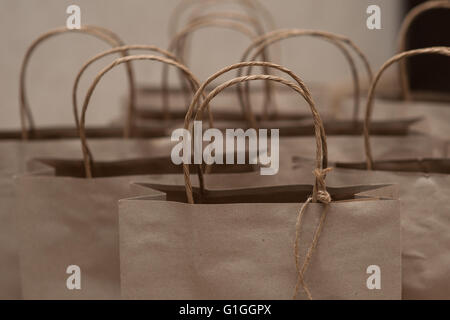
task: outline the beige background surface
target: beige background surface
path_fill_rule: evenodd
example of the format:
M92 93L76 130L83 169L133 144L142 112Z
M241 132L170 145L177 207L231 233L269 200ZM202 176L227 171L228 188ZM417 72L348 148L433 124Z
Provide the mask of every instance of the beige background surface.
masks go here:
M69 4L80 4L82 11L82 24L94 24L109 28L119 34L127 43L153 44L166 48L169 42L167 27L170 12L180 0L80 0L76 1L54 0L0 0L0 37L2 42L0 54L0 128L13 128L19 126L18 99L18 84L20 64L26 49L33 39L49 29L65 25L67 17L66 9ZM395 40L398 29L402 4L402 0L260 0L274 15L279 28L296 28L319 29L342 34L350 37L367 53L374 68L378 68L382 62L395 53ZM84 61L98 52L109 47L95 39L78 35L66 35L52 39L37 50L30 65L27 81L30 104L38 125L53 124L73 124L70 99L72 83L76 73ZM337 50L316 40L302 40L300 44L292 40L283 46L282 63L294 70L308 82L335 83L350 78L344 59ZM238 60L248 41L244 36L226 30L212 29L198 32L192 40L191 67L201 80L219 68ZM107 76L94 95L88 121L93 124L105 123L118 115L126 89L123 69L118 68ZM379 4L382 10L382 30L369 31L366 27L366 7L371 4ZM139 82L158 83L160 67L141 62L136 65ZM81 93L86 89L87 79L92 79L94 73L90 72L83 83ZM94 65L97 71L105 62Z

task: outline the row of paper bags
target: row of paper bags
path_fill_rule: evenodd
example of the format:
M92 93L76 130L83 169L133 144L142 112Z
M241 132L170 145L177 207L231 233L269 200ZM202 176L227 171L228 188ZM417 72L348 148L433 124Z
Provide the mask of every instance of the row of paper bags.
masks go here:
M376 111L381 101L371 102L383 66L375 77L369 90L365 121L356 120L341 124L345 129L340 135L325 137L340 123L332 118L321 119L315 101L321 101L309 92L308 85L288 69L272 63L253 63L258 66L281 70L282 76L252 72L254 78L245 76L222 82L222 87L258 80L281 83L286 90L277 90L284 104L278 104L277 115L306 107L299 117L290 122L251 112L249 97L241 92L242 114L239 108L233 113L241 116L214 121L223 128L241 127L253 119L263 128L295 128L304 126L303 130L283 134L278 147L280 157L279 174L261 177L259 165L214 165L210 168L183 167L172 164L170 156L174 144L167 135L183 123L175 120L138 122L130 107L124 134L142 138L130 140L114 138L122 134L122 128L85 128L86 112L96 85L110 69L133 60L151 60L175 66L189 82L195 95L187 112L189 120L208 107L201 95L200 82L179 59L172 59L155 47L157 54L128 56L125 50L138 47L128 46L110 50L124 54L96 77L84 100L81 116L74 128L35 129L23 89L21 94L22 132L5 132L1 143L1 255L0 296L4 298L56 299L288 299L292 298L349 299L449 298L450 224L448 215L449 163L445 157L446 131L432 131L449 119L445 106L415 105L415 109L423 112L416 135L404 130L405 118L390 120L390 135L382 132L387 122L385 118L379 121L380 136L371 136L371 107ZM385 65L419 54L450 54L448 47L415 50L397 55ZM214 117L216 109L227 110L234 96L223 100L223 108L212 100L209 106ZM107 37L100 27L87 27L82 30L99 37ZM71 274L71 266L79 267L80 288L72 288L78 274ZM201 85L209 95L209 84L225 71L220 71ZM58 29L39 37L45 40L51 35L73 31ZM289 30L287 35L314 34L310 31ZM242 62L227 69L234 71L251 65ZM208 99L219 98L227 92L212 92ZM289 89L300 101L283 97ZM159 89L156 94L162 98L166 91ZM179 103L180 109L186 111L187 104ZM116 47L122 43L109 37ZM384 102L392 108L401 104ZM261 94L250 89L250 96ZM289 102L297 109L285 107ZM169 90L169 98L176 96Z

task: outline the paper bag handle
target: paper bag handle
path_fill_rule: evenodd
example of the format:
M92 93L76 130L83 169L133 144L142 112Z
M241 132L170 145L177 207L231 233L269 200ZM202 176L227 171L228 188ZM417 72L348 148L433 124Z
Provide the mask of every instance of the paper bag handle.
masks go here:
M123 43L117 35L111 31L102 27L86 25L78 29L68 29L65 27L53 29L42 34L31 43L26 52L21 65L19 89L20 117L21 121L22 135L22 139L28 139L28 130L35 130L35 126L32 114L29 105L26 92L26 84L25 82L28 65L33 53L38 46L45 41L57 35L69 33L78 33L87 35L91 35L107 43L113 47L123 45ZM127 72L129 77L133 78L133 72L131 66L127 64ZM27 122L28 122L30 129L27 128Z
M209 84L210 84L220 76L233 70L240 70L246 67L257 66L262 67L266 70L275 69L284 73L288 75L297 82L298 85L309 98L312 99L311 95L310 95L308 90L302 81L295 73L288 69L280 65L269 62L261 61L251 61L249 62L243 62L226 67L212 75L203 83L197 92L196 96L204 93ZM192 119L193 111L188 111L186 118ZM252 121L256 121L252 113L245 116L249 119L252 119ZM323 132L321 137L325 137L325 132ZM256 124L255 126L250 126L253 128L257 128ZM239 97L242 98L242 96ZM247 109L244 110L247 111Z
M133 61L143 60L152 61L156 61L173 66L183 71L183 72L191 85L194 94L199 87L199 82L187 67L174 60L159 56L149 55L136 55L132 56L128 56L117 59L100 71L95 78L88 90L84 100L80 121L80 126L79 130L82 147L83 158L87 178L93 178L91 164L92 160L90 156L91 154L87 142L85 130L85 121L87 109L93 92L104 75L119 65ZM210 115L210 125L213 126L211 113Z
M191 24L187 26L181 31L174 36L171 41L169 46L168 51L175 53L179 60L183 63L185 63L183 58L180 54L181 45L186 37L190 34L198 30L205 28L216 27L228 29L233 30L245 35L251 39L255 38L256 34L244 24L235 21L227 20L203 20ZM167 90L168 86L168 67L163 65L162 76L162 86L163 90ZM167 105L163 105L164 118L170 119L169 106Z
M229 11L220 11L218 12L214 12L202 15L195 15L191 17L188 21L187 25L201 21L213 20L222 19L231 20L249 25L254 29L255 33L260 35L265 34L264 29L259 20L249 15L237 12Z
M246 61L252 50L256 50L249 60L253 61L267 47L279 41L295 37L308 36L317 37L329 41L340 49L344 55L350 67L353 79L354 89L354 107L353 118L355 121L358 119L360 106L360 86L358 73L355 62L349 51L345 45L346 45L358 55L362 61L365 67L370 84L373 77L373 73L369 62L366 56L358 46L350 39L344 36L332 33L317 30L295 29L283 29L281 30L273 31L257 39L247 48L242 57L241 61ZM248 87L249 83L247 81L245 87L248 97ZM247 73L251 73L251 67L250 66ZM241 69L239 71L238 76L242 75ZM248 101L246 106L251 107Z
M211 92L208 95L197 110L197 115L202 112L206 105L208 105L214 97L227 88L236 84L248 81L263 80L277 82L289 87L302 96L308 103L310 107L314 121L314 126L316 141L316 171L315 169L316 177L312 198L314 202L321 201L322 196L328 195L326 191L325 180L327 161L327 156L326 137L323 136L324 132L322 121L308 90L301 80L302 87L295 84L295 83L273 75L262 75L261 74L235 78L224 83L218 86ZM183 168L186 191L187 199L188 203L193 204L194 200L192 189L192 184L190 178L189 165L183 163ZM194 108L200 97L200 91L199 89L192 101L185 119L185 129L190 131L192 126L192 120L189 116L193 114Z
M217 13L213 13L208 15L212 18L208 20L207 16L199 17L182 31L180 32L181 36L174 38L170 50L177 50L177 54L184 62L186 57L185 50L185 45L184 41L189 34L195 32L198 28L209 27L221 27L240 32L246 34L250 39L254 39L258 35L264 33L262 28L255 25L249 17L249 16L233 13L225 12L221 12ZM264 116L268 116L268 111L271 99L271 82L265 82L265 89ZM247 93L247 99L244 99L242 91L238 90L240 104L243 113L249 115L252 113L251 108L246 108L245 103L249 101L248 96L248 90ZM254 27L254 35L247 27L243 28L235 23L227 25L227 20L236 22L241 22L249 24ZM262 61L270 61L267 51L264 48L261 52ZM246 119L250 126L256 128L257 126L254 116ZM264 74L269 74L269 69L264 69ZM202 26L203 22L207 25ZM274 108L276 111L276 107L274 104Z
M253 30L253 32L249 32L248 30L239 29L239 30L233 27L221 26L230 29L234 29L239 32L244 33L248 36L252 38L265 33L263 28L259 21L249 15L235 12L223 11L215 12L204 15L195 16L192 20L191 18L185 28L189 28L190 25L201 24L202 22L217 21L230 21L245 25L247 27L251 27ZM177 54L186 64L186 48L185 39L190 35L188 34L197 31L194 29L187 33L178 40L178 44L174 44L174 48L172 50L177 49ZM264 50L263 53L264 56L263 61L270 61L266 58L267 54Z
M198 100L198 97L201 95L205 96L205 91L209 84L210 84L220 76L233 70L239 70L242 68L252 66L258 66L262 67L266 70L275 69L284 73L288 75L297 82L298 86L303 90L303 94L307 95L311 100L312 98L310 95L308 90L300 78L294 73L288 69L276 64L271 63L269 62L254 61L250 62L243 62L226 67L212 75L203 83L194 96L194 100ZM193 117L197 117L198 109L195 114L193 109L189 108L187 113L185 119L189 119L193 120ZM204 184L202 172L200 165L198 171L200 187L203 191L204 188ZM251 115L246 115L248 119L256 121L252 113ZM326 145L325 133L322 126L322 137ZM327 155L324 159L325 166L327 162ZM250 127L257 129L256 125ZM247 109L243 109L246 111Z
M106 56L116 53L122 53L123 56L128 56L128 50L144 50L159 53L166 57L178 62L178 59L174 55L167 51L159 48L153 45L126 45L124 46L116 47L109 50L103 52L95 56L86 62L82 67L78 73L74 82L72 93L73 110L76 121L77 128L79 128L79 121L78 108L77 93L80 80L82 76L88 67L95 62L100 59ZM133 77L128 77L129 87L129 104L134 106L136 99L136 92L135 81ZM126 121L130 124L127 126L131 130L128 135L133 136L133 132L135 128L135 124L134 109L133 112L129 112ZM164 97L167 99L169 97Z
M236 31L245 35L252 40L259 34L258 30L252 31L244 24L234 21L233 18L228 20L218 18L220 19L207 19L199 20L187 26L172 39L169 50L176 52L178 57L183 61L185 57L184 47L185 47L184 41L188 35L202 28L215 27L219 27ZM270 83L266 83L266 88L264 115L268 114L268 108L270 104L269 102L271 98L270 93ZM238 97L240 102L243 115L250 114L251 110L246 112L245 110L250 110L244 105L245 101L242 97ZM167 87L167 68L164 68L162 77L163 87ZM256 127L257 125L253 116L247 118L250 127ZM265 49L262 53L263 60L266 61L270 60ZM269 74L269 70L265 69L263 73ZM169 112L166 110L166 117L170 116ZM222 13L218 13L220 16Z
M188 11L190 7L195 6L198 8L196 11L192 12L191 16L198 13L200 9L204 10L209 6L213 6L216 4L231 3L235 3L244 7L244 8L248 14L258 20L258 15L262 17L267 24L269 25L269 29L275 29L276 27L275 20L271 13L263 6L257 1L249 0L202 0L198 1L187 0L183 0L178 4L172 12L169 21L169 37L171 38L177 33L178 29L178 24L180 20L181 14Z
M368 170L373 170L373 159L370 142L370 130L371 118L376 87L380 79L383 74L389 67L395 63L403 60L410 57L419 55L432 54L437 54L441 55L450 56L450 47L430 47L428 48L418 49L414 50L406 51L396 55L386 61L377 73L371 85L368 95L366 109L366 113L364 125L364 139L366 159L366 165Z
M398 38L398 51L399 53L403 52L407 50L406 46L407 36L409 30L414 21L422 14L431 10L438 9L450 9L450 1L446 0L442 1L427 1L413 8L407 15L403 21L400 30ZM399 63L399 77L401 84L401 88L404 100L411 100L411 92L408 74L408 70L406 66L406 61L402 59Z

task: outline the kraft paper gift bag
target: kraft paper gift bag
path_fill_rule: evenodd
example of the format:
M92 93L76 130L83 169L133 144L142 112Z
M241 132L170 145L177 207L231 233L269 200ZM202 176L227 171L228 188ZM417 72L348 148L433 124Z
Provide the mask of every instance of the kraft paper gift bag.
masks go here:
M29 165L37 171L19 176L15 180L17 206L16 210L19 239L19 249L21 280L23 297L27 299L113 299L120 298L117 211L117 201L121 198L132 196L129 184L139 176L143 179L143 175L154 174L182 173L181 167L172 163L170 155L174 143L167 138L158 140L132 141L140 154L134 159L129 158L126 146L127 141L115 141L111 152L117 156L112 160L102 161L102 157L93 159L86 140L85 121L89 101L100 79L115 66L135 60L147 60L175 64L175 61L151 55L140 55L117 59L101 72L91 86L84 101L80 122L81 149L83 156L82 160L53 157L41 157ZM66 271L71 264L81 268L81 290L69 290L65 284L69 276ZM210 171L214 172L254 170L254 166L242 165L213 167Z
M313 87L311 91L316 99L320 99L318 104L319 110L324 117L324 124L327 135L358 135L362 134L363 128L363 121L359 120L360 89L361 85L358 72L355 61L351 53L355 54L362 60L370 82L372 79L372 71L367 58L358 46L350 39L344 36L327 32L315 30L293 29L284 29L271 32L255 40L247 49L243 54L242 61L250 60L251 61L256 60L263 50L274 44L278 43L283 40L302 37L313 37L330 42L334 45L342 52L350 67L353 79L352 91L353 95L353 109L350 114L346 113L345 117L341 116L337 119L333 98L335 90L331 87L327 88L321 92L315 92ZM388 117L383 119L378 120L373 122L373 135L405 135L409 133L411 125L419 121L419 117L414 118L408 117L393 120ZM285 119L291 121L272 121L259 123L259 127L268 128L280 127L280 136L312 135L313 129L313 125L308 117L297 122L293 117ZM250 108L251 106L248 100L245 108ZM251 69L251 65L246 73L250 75ZM243 70L239 70L240 76ZM246 90L248 90L248 84L246 84ZM285 107L284 102L281 106Z
M19 249L23 298L29 299L109 299L120 298L119 284L117 218L117 200L134 195L129 188L129 184L142 174L165 174L181 172L181 167L169 164L170 158L166 156L157 157L158 154L164 155L170 152L170 148L158 148L152 146L153 158L116 161L95 161L92 167L93 179L83 178L84 168L82 161L46 158L30 165L41 170L15 178L17 203L16 210L19 238ZM67 290L66 281L69 276L65 271L70 264L80 266L82 273L82 290ZM127 151L117 142L115 148L123 153ZM47 165L48 169L43 169L41 165Z
M78 133L75 127L71 128L66 127L36 128L29 107L25 88L26 72L31 57L35 49L45 40L57 35L72 32L94 36L112 46L118 46L121 41L115 34L108 30L94 26L87 26L77 30L69 30L65 28L54 29L42 35L33 42L26 52L21 68L20 83L20 109L22 124L21 130L0 130L0 149L2 155L0 159L0 252L0 299L17 299L21 298L19 275L19 264L17 254L17 244L14 223L12 175L23 171L25 166L25 157L30 155L34 152L41 156L72 150L74 146L79 151L79 142L71 143L64 138L78 137ZM48 149L46 143L41 142L44 138L58 140L58 145ZM87 135L100 137L106 135L96 128L90 128ZM123 130L115 130L116 131L108 136L123 136ZM34 143L25 141L32 139Z
M0 274L0 299L21 299L19 275L19 264L17 252L17 241L18 235L15 228L14 220L15 212L14 185L13 176L35 169L26 164L32 158L57 158L69 160L80 158L80 141L73 139L57 139L59 140L31 141L4 141L0 143L0 221L0 264L2 272ZM113 161L148 157L152 155L164 157L165 168L171 148L167 138L149 140L135 139L131 140L123 139L92 139L91 146L95 151L96 161ZM247 166L244 171L253 169Z
M279 186L247 188L205 189L200 176L200 187L192 187L189 166L183 164L185 184L159 184L147 181L139 184L140 190L161 191L160 195L139 196L119 201L119 214L122 296L128 299L288 299L292 298L327 299L399 299L401 295L400 228L398 201L394 199L395 190L389 185L373 185L330 188L325 185L327 151L322 123L311 99L294 83L275 76L255 75L250 78L281 82L305 97L310 105L316 125L316 154L315 183ZM207 97L197 112L220 90L237 82L250 81L246 76L225 83ZM375 270L383 275L382 283L372 282L370 274ZM242 175L237 175L235 182L237 186ZM195 96L191 108L196 102Z
M129 188L129 184L139 177L144 180L144 174L167 174L181 172L181 168L170 163L170 157L166 156L172 147L167 143L160 147L152 141L148 141L148 146L151 151L146 158L109 161L95 161L92 165L93 179L83 178L85 171L83 161L48 158L44 158L31 163L30 168L41 169L15 178L16 212L19 238L19 251L22 292L24 299L111 299L120 298L119 284L117 218L117 200L134 195ZM80 266L82 274L81 290L67 290L66 281L69 276L65 271L70 265ZM128 153L124 145L116 141L114 147L118 154L117 159L127 158L119 155ZM235 165L234 170L240 171L243 165ZM228 170L224 165L219 171ZM41 165L47 165L48 169L43 169ZM98 154L94 153L97 159L101 158Z
M22 65L20 89L20 108L22 121L22 131L0 131L0 148L2 155L0 162L1 186L2 204L0 214L2 236L0 246L0 266L3 271L0 276L0 298L9 299L15 299L20 298L20 289L16 243L16 236L13 225L12 175L24 172L26 160L32 157L44 157L62 155L67 158L79 156L79 141L67 138L79 137L78 128L78 112L76 99L78 82L82 74L90 64L106 54L101 54L84 65L77 77L73 92L73 103L76 125L71 128L56 127L39 129L35 128L33 119L28 104L25 87L25 79L28 63L36 47L46 40L54 36L71 32L77 32L94 36L113 45L120 45L120 40L111 32L102 28L90 26L75 30L70 30L63 28L52 30L44 34L34 41L27 51ZM125 142L118 140L109 140L113 137L120 137L130 131L127 125L125 129L108 127L104 128L89 128L85 130L88 137L105 138L105 144L96 145L97 155L103 160L111 160L123 158L125 154L129 157L151 155L146 143ZM148 127L140 130L136 136L136 130L132 131L133 136L149 137L158 136L165 136L168 132L165 127L163 135L161 130ZM127 48L123 46L110 51L115 52L126 53ZM123 145L123 149L114 147L117 143ZM31 128L27 128L27 121ZM155 141L156 145L161 144Z
M354 176L353 182L356 178L363 183L375 183L379 181L391 181L399 184L402 217L402 229L403 299L450 299L450 281L449 274L450 252L450 224L449 213L450 163L448 158L417 158L384 160L374 161L369 138L370 126L368 126L365 134L366 162L358 163L336 163L337 168L355 169L350 171ZM389 61L397 61L417 54L432 53L438 53L450 56L450 47L437 47L408 51L394 57ZM375 81L372 85L368 99L368 107L373 103L373 97L377 82ZM380 76L390 63L386 63L379 72ZM356 169L362 170L369 169L367 172L354 170ZM347 178L346 182L353 181Z
M53 168L21 176L16 179L17 209L17 219L19 238L19 248L22 294L25 299L120 299L120 295L117 200L132 195L129 185L136 177L129 174L158 173L158 168L153 166L153 162L150 160L139 164L128 163L101 163L93 167L94 171L107 172L107 176L99 175L89 179L79 177L80 173L69 163L62 161L52 163ZM69 290L67 283L70 275L65 272L73 264L81 269L81 290Z
M307 194L312 191L312 187L302 190L302 185L288 189L282 187L269 189L209 191L213 200L207 204L185 204L173 189L166 193L167 201L145 197L119 201L119 210L122 296L129 299L291 299L297 282L293 251L297 215ZM397 201L372 199L364 201L347 201L331 203L327 213L327 220L311 259L311 265L305 277L313 299L401 299L400 231L398 205ZM322 204L309 205L304 217L300 249L304 258L324 208ZM382 276L381 290L369 290L367 286L367 269L373 265L379 266ZM348 189L338 187L335 196ZM365 187L355 187L354 191L362 191Z

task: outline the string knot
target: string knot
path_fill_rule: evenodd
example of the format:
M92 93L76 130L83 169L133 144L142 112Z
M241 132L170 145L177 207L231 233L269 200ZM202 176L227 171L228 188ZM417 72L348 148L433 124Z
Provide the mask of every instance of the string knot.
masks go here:
M328 173L333 169L331 168L326 168L324 169L315 169L313 172L316 178L317 202L318 201L326 204L331 203L332 199L326 188L325 178L326 178L327 173Z
M304 280L304 275L310 262L311 262L313 252L318 243L319 237L322 231L329 206L328 204L332 201L330 194L327 192L326 187L325 180L327 173L333 169L331 168L324 169L315 169L313 172L316 178L316 182L314 187L317 200L316 198L314 201L318 201L325 204L325 206L318 226L314 234L314 237L311 245L306 255L305 261L301 267L300 262L299 245L301 225L307 205L314 199L310 196L302 206L298 215L296 225L296 236L294 246L294 252L297 275L297 284L296 284L293 298L296 299L301 286L303 288L309 300L312 300L312 295Z

